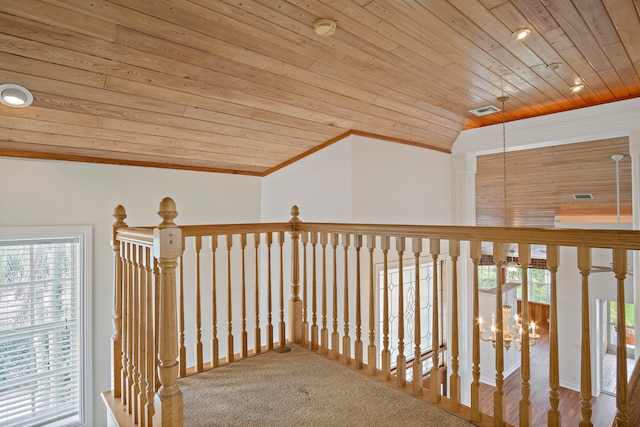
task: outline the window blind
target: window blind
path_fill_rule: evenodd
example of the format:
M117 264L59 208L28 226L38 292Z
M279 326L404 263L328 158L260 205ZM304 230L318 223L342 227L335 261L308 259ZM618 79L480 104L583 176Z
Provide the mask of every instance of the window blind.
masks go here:
M71 425L78 421L81 399L81 387L79 313L80 260L78 237L71 238L0 241L0 425L38 426L47 424L62 425Z

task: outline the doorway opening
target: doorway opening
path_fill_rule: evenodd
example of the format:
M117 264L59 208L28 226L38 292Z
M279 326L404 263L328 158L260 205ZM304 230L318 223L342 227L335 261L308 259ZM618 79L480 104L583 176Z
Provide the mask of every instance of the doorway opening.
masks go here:
M626 329L626 339L624 343L618 343L617 334L617 323L618 305L616 301L606 301L605 305L606 333L606 350L603 355L602 372L602 392L609 395L616 395L616 378L617 374L616 357L618 345L625 345L627 353L627 374L629 378L635 365L635 334L634 305L628 303L624 306Z

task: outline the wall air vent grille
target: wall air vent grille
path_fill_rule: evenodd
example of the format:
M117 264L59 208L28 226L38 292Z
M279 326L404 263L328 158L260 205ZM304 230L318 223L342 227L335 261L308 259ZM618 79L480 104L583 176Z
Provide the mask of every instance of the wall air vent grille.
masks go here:
M501 110L493 106L485 106L487 107L482 107L472 110L469 111L476 116L482 116L495 113L501 111Z
M578 200L579 199L593 199L593 195L591 194L573 194L573 198Z

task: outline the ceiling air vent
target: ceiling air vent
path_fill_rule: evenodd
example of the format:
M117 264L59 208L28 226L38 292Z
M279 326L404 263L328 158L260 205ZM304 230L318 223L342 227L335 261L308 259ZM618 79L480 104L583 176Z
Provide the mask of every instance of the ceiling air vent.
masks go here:
M593 195L591 194L573 194L573 198L577 200L580 199L593 199Z
M501 111L501 110L493 106L485 106L487 107L482 107L472 110L469 111L476 116L482 116L490 114Z

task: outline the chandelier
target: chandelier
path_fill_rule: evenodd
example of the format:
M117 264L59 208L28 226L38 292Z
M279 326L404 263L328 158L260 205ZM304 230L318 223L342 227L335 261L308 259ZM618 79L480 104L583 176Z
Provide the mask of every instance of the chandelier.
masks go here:
M511 326L510 316L511 312L511 306L507 304L502 306L503 318L507 323L502 333L504 347L508 350L511 348L511 344L514 343L514 347L519 351L521 350L523 335L523 326L517 313L514 316L515 325ZM495 324L495 314L492 315L491 334L488 336L484 336L485 330L482 325L484 320L480 316L478 320L480 331L480 337L482 341L488 342L492 342L494 348L496 347L497 333L499 332ZM536 326L534 321L530 321L532 322L527 326L528 330L529 346L534 346L540 336L540 335L536 333Z
M520 318L516 312L513 317L515 322L511 327L511 311L512 307L506 302L502 307L502 318L506 325L503 329L502 334L503 345L508 350L511 348L512 342L517 350L521 350L524 337L524 330ZM507 214L508 216L507 201L507 175L506 152L506 132L505 103L509 98L503 95L497 99L502 105L502 112L503 174L504 226L508 227ZM492 342L494 348L496 347L497 335L499 332L495 323L495 313L492 314L491 332L488 337L483 334L487 331L482 326L483 320L481 316L478 319L481 340L487 342ZM508 263L504 266L507 274L512 274L516 272L520 266L516 260L515 251L511 248ZM535 321L531 321L529 325L524 326L528 331L528 340L529 346L534 346L540 336L536 331Z

